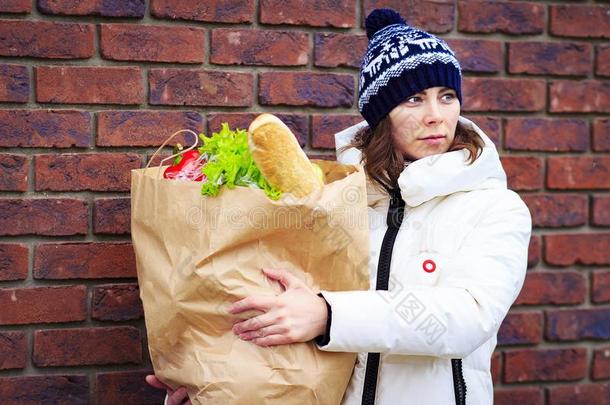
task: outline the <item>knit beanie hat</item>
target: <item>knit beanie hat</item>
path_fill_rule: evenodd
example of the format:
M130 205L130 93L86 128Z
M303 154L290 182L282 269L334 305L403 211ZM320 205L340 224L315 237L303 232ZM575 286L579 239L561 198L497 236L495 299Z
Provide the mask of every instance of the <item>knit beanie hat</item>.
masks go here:
M360 68L358 109L372 130L395 107L401 103L408 97L431 87L444 86L455 90L458 99L462 104L461 83L461 68L454 54L445 41L429 33L409 26L398 13L390 9L376 9L370 13L365 22L369 44Z

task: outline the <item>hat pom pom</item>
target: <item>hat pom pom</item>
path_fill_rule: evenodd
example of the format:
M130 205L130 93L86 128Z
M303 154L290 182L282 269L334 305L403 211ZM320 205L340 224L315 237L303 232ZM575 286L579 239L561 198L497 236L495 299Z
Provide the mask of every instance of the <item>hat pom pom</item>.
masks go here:
M373 37L375 33L389 25L401 23L406 24L405 20L400 16L400 14L391 9L383 8L373 10L368 16L365 21L365 25L367 36L369 40Z

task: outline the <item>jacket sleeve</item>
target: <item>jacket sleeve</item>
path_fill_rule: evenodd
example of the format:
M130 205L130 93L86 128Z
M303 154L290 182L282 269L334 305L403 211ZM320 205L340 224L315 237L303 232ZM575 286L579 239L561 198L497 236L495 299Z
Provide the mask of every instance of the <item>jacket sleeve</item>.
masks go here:
M326 301L325 301L327 309L327 319L325 331L323 335L321 335L317 336L314 340L317 345L322 346L327 345L330 340L330 327L332 320L332 310L328 302ZM324 298L322 294L318 292L318 296Z
M520 292L526 274L528 248L531 231L531 217L528 209L516 193L509 191L495 203L466 237L455 256L446 266L439 286L403 286L398 294L392 288L388 291L373 291L321 292L331 307L333 316L330 328L330 342L318 348L326 351L371 352L432 356L450 358L464 358L493 336L498 330L510 307Z

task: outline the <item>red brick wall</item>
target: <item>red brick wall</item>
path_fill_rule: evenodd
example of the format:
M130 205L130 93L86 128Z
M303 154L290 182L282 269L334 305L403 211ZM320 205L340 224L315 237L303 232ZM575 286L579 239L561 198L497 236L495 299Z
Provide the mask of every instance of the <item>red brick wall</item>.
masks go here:
M310 156L333 156L333 133L360 120L355 104L358 62L367 43L362 28L362 17L377 6L394 6L409 22L444 37L457 52L465 71L463 113L483 127L500 147L510 186L520 192L532 211L535 228L530 251L530 268L522 294L501 328L493 366L497 404L610 404L610 44L610 5L603 1L521 2L504 1L250 0L83 0L1 0L0 13L0 404L46 403L160 403L161 396L142 382L150 368L129 232L129 170L142 166L165 137L181 127L210 132L226 120L233 126L246 126L257 111L275 112L289 124Z

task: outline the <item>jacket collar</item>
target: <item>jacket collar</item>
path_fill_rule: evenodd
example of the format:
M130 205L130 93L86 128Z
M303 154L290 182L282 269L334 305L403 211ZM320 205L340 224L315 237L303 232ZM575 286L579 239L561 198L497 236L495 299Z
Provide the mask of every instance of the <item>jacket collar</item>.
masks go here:
M485 145L479 158L472 164L467 164L468 153L465 149L426 157L409 164L400 175L398 181L402 197L406 204L411 207L415 207L434 198L460 192L491 188L507 188L506 175L501 165L498 153L494 144L484 132L470 120L460 116L459 120L463 125L476 131L484 141ZM359 129L367 125L364 121L336 134L335 139L337 149L351 141ZM359 150L352 148L337 156L337 161L346 164L359 164L361 155ZM369 207L376 205L381 201L388 198L387 194L379 190L371 185L367 189Z

